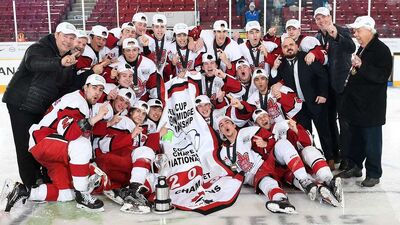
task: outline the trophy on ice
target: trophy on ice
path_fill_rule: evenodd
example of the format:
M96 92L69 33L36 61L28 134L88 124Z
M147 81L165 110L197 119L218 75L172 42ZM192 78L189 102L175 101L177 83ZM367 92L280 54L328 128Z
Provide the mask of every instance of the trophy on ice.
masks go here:
M157 179L156 190L156 198L154 204L154 213L161 214L165 214L170 213L176 208L172 205L170 195L170 191L169 187L167 183L167 177L168 157L164 154L157 154L155 160L155 164L158 169L158 171L160 175Z

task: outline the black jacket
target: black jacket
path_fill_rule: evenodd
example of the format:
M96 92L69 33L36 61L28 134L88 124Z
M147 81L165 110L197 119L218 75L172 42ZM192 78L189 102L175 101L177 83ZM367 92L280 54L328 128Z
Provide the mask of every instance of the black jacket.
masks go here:
M298 73L300 85L303 94L306 102L305 103L312 114L317 115L321 110L322 104L316 104L315 101L317 96L328 97L328 75L326 70L322 64L316 61L311 64L312 65L307 65L304 59L307 53L303 52L298 52L297 57ZM289 87L296 92L296 88L294 76L292 72L289 64L287 60L283 59L281 64L278 68L278 72L276 77L270 80L272 85L280 80L283 80L284 84Z
M351 76L344 92L344 100L342 112L345 117L349 119L350 124L355 126L368 127L379 126L385 124L387 89L387 82L392 70L393 60L390 50L384 43L380 41L376 35L365 48L365 49L361 55L362 64L356 75ZM360 47L357 52L361 52L363 47Z
M65 94L67 80L72 76L73 72L72 67L65 68L61 64L61 57L56 44L54 34L49 34L30 46L26 51L24 56L16 72L9 83L2 99L5 103L13 105L22 110L35 114L44 114L45 112L52 103L60 97Z
M344 89L344 83L346 79L351 66L351 59L352 53L354 53L356 49L355 45L351 37L350 31L346 28L335 25L337 29L338 33L336 39L335 39L329 35L324 35L320 30L316 37L321 43L325 50L327 50L328 60L327 71L328 69L330 87L337 93L342 93Z

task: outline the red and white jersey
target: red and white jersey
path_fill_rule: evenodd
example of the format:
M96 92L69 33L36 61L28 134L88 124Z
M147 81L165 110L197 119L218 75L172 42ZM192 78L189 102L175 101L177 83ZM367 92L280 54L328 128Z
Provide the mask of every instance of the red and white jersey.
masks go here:
M270 67L268 63L273 62L273 61L276 56L273 55L272 52L278 48L278 45L272 42L268 41L261 41L261 44L264 45L268 53L271 53L266 56L259 51L258 46L256 47L252 47L249 40L247 40L247 41L239 45L241 54L242 54L244 58L248 61L250 65L252 70L254 71L254 68L261 68L267 70L265 71L269 71ZM258 62L253 60L253 56L256 61L258 57Z
M219 77L214 77L210 78L205 76L207 75L202 75L201 78L201 92L203 95L207 95L210 99L215 99L215 96L218 91L223 91L227 94L231 94L233 98L241 99L246 90L245 89L238 80L233 77L229 75L227 75L225 79L223 79Z
M86 71L91 69L93 65L95 65L101 62L104 57L110 53L110 49L106 46L104 47L97 53L96 53L89 43L85 47L84 51L80 57L78 59L76 64L76 68L78 71L77 73L78 75Z
M171 74L165 74L164 72L164 78L168 80L172 77L173 77L180 73L180 72L185 70L192 71L194 70L199 71L201 70L202 60L202 55L204 51L205 53L205 47L197 52L190 51L188 48L182 49L178 47L177 43L173 42L174 43L171 43L167 52L167 62L169 67L172 67L167 71L171 71ZM179 51L181 56L182 56L178 62L174 67L172 64L172 60L174 56L178 54L178 50ZM170 77L165 77L165 75L170 75Z
M310 132L303 127L302 125L298 124L297 125L297 130L298 130L297 134L292 130L290 128L287 132L286 136L288 141L291 142L292 145L295 146L298 151L300 151L309 146L313 146L313 138Z
M262 128L254 126L239 129L234 145L227 142L224 143L220 151L220 158L224 161L226 165L232 168L236 167L238 172L244 171L245 175L244 183L254 185L255 176L257 172L260 167L264 162L263 158L270 154L274 147L275 141L272 136L270 132ZM268 143L267 147L262 149L257 147L255 143L254 136L258 136Z
M65 95L53 103L48 110L46 114L41 121L37 124L32 125L29 130L30 135L29 148L30 148L49 135L54 134L58 136L58 138L64 139L67 141L75 140L84 134L78 124L78 120L79 121L86 118L87 119L92 116L92 111L81 90L78 90L71 93Z
M275 98L269 90L267 96L262 96L258 91L252 94L249 98L247 102L259 108L263 109L268 112L270 118L276 123L285 120L287 116L292 118L301 110L302 106L302 99L298 98L296 94L293 90L286 86L282 86L280 90L281 96L279 99Z
M136 126L130 118L126 116L121 116L121 121L111 127L107 128L107 135L100 137L95 139L93 145L94 149L99 148L101 151L103 153L119 151L130 151L138 147L146 145L149 138L148 133L147 126L143 125L143 129L142 133L138 135L133 138L131 134ZM155 137L156 133L150 135L150 137ZM159 141L155 139L151 141ZM130 154L129 152L126 154ZM155 144L158 145L158 143Z
M219 58L216 49L220 49L224 51L228 59L233 65L232 64L232 69L228 70L225 63L221 61L220 60L219 69L220 69L230 75L235 76L235 62L241 58L242 58L242 53L238 50L239 46L236 41L232 40L231 38L227 37L224 44L220 47L216 45L214 32L211 30L202 30L200 36L203 40L205 45L207 48L207 52L214 55L217 60Z
M253 105L252 105L245 101L241 101L241 103L244 107L244 108L240 110L237 108L230 106L227 98L226 97L224 102L219 102L215 101L215 109L214 111L218 110L219 111L217 115L221 115L221 112L223 112L225 116L226 116L230 117L235 124L239 127L243 127L244 126L248 123L252 116L253 111L257 108ZM214 126L214 129L218 131L220 129L216 126Z
M147 127L147 132L149 133L153 133L157 132L157 130L158 124L152 120L148 118L147 118L145 122L144 123Z
M146 57L139 55L137 60L136 69L134 65L131 69L134 71L133 79L135 83L135 77L137 75L137 83L136 85L139 90L136 94L136 98L140 98L146 101L149 98L161 99L164 103L163 97L165 92L165 88L163 79L157 72L156 66L153 61ZM119 63L118 63L117 67L125 68L128 63L122 54L118 59ZM135 75L135 72L138 74Z
M149 54L145 56L149 58L155 63L157 69L160 74L163 74L163 71L165 66L167 62L167 52L170 47L171 43L168 39L167 41L166 35L164 35L163 40L159 40L152 35L150 35L149 44L149 48L151 52L150 56Z

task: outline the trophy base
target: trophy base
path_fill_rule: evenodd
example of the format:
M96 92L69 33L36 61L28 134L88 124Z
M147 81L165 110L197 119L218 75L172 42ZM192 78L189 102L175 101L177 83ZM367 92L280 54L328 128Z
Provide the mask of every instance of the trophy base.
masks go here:
M176 208L176 207L172 205L170 209L164 210L160 211L162 210L158 210L154 208L153 209L153 213L158 214L168 214L173 212Z

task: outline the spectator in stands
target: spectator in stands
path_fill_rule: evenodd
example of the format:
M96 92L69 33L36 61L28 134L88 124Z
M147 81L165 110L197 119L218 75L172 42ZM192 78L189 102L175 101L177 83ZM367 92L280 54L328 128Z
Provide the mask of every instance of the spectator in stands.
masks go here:
M245 24L246 24L251 21L255 21L260 22L261 13L260 11L255 9L255 4L254 2L250 2L249 7L249 12L248 10L245 14Z
M54 34L47 35L29 47L26 52L17 71L8 85L3 97L2 101L6 103L10 116L16 150L19 173L23 183L29 187L43 182L43 175L40 169L40 165L32 156L28 150L29 135L28 131L32 124L38 123L40 121L51 104L61 96L65 89L67 89L66 84L67 78L74 75L72 67L76 62L76 58L77 53L71 54L76 36L76 27L69 23L63 22L58 25Z
M26 42L27 40L27 39L24 32L19 32L18 35L17 42Z
M354 36L357 40L360 46L352 60L352 67L345 91L345 98L343 104L343 113L349 120L351 136L351 143L352 149L348 153L349 163L347 169L338 175L345 178L362 176L362 165L365 159L366 177L361 185L367 187L372 187L379 183L382 172L381 160L382 154L382 127L385 123L387 91L387 82L392 70L393 62L392 56L390 50L383 42L378 39L379 36L376 31L374 19L369 16L361 16L356 19L354 23L349 25L354 31Z
M329 76L329 95L327 105L328 103L328 121L332 137L334 158L339 162L339 146L340 148L340 153L342 158L345 158L349 148L349 144L348 123L341 113L338 114L343 101L343 97L344 83L351 65L351 55L355 50L355 45L351 37L349 30L340 26L333 24L329 9L324 7L321 7L316 10L314 14L315 21L319 29L318 33L316 37L321 44L328 57L328 63L326 66ZM346 166L345 159L339 168L343 170ZM340 136L339 134L337 124L337 118L339 115Z

